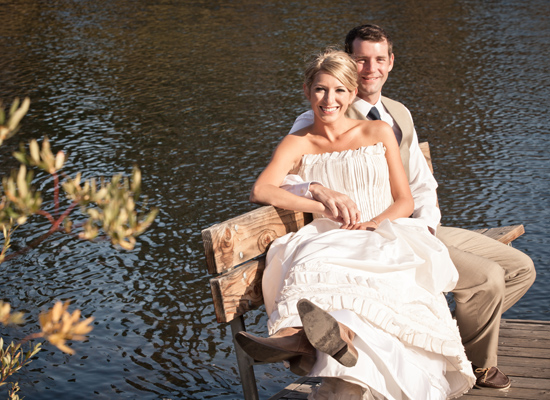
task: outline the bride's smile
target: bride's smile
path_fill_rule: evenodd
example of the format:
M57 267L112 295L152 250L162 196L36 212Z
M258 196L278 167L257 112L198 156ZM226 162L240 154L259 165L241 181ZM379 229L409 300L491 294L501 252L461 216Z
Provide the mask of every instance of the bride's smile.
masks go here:
M323 112L329 114L333 113L339 109L339 107L324 107L322 106L320 107Z

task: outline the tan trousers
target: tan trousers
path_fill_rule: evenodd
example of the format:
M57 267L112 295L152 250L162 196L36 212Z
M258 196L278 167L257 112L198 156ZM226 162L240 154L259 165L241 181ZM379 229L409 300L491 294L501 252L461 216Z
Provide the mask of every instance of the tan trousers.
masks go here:
M527 255L518 250L478 233L458 228L440 226L437 231L437 237L448 247L451 258L459 273L459 280L453 292L456 304L456 318L467 356L476 367L486 367L497 366L497 355L501 315L520 299L534 282L536 274L533 262Z

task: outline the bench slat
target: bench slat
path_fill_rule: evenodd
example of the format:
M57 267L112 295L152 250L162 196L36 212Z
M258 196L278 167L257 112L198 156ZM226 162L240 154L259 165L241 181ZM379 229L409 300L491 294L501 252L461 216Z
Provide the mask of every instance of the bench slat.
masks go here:
M306 213L279 209L272 206L264 206L237 217L215 225L202 231L202 236L209 274L220 273L254 258L264 253L272 241L290 232L295 232L311 221L311 215Z
M224 323L229 322L251 310L260 307L263 303L263 297L261 281L265 267L265 255L257 259L250 261L217 277L210 280L211 289L215 308L216 318L219 323Z
M474 230L474 232L478 232L484 235L492 238L505 244L510 244L514 240L525 233L524 226L520 224L511 226L499 227L487 229L482 229Z
M432 159L430 151L429 143L427 142L423 142L418 144L425 158L431 172L434 173L433 168Z

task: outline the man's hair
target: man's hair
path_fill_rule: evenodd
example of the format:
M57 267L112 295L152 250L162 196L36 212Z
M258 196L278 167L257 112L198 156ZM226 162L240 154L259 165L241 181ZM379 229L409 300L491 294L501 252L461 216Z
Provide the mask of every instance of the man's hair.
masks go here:
M388 55L391 57L393 49L393 44L392 40L389 35L384 29L377 25L371 24L367 24L353 28L347 35L345 41L345 51L349 54L353 54L353 43L355 39L359 39L364 41L381 42L386 41L388 45Z
M304 82L308 90L310 90L316 75L321 72L324 72L331 75L340 81L350 92L355 90L358 85L357 65L353 59L345 52L329 48L323 52L312 57L304 72Z

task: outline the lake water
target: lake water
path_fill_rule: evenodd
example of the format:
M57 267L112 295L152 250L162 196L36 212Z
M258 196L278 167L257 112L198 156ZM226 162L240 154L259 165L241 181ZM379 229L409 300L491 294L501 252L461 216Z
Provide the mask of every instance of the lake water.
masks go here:
M67 300L96 319L88 341L72 344L77 353L68 357L47 343L39 358L17 376L27 399L239 399L242 395L228 326L216 324L200 236L201 229L254 208L248 201L249 189L280 139L286 134L296 116L308 108L301 90L303 58L329 45L340 44L351 27L368 22L380 23L394 35L396 63L383 93L410 107L421 140L431 144L444 224L468 228L524 223L527 233L513 243L532 257L538 270L537 281L523 299L504 315L508 318L549 320L550 244L548 233L550 186L549 104L550 4L547 0L508 1L446 0L351 2L252 1L115 0L0 0L0 99L9 104L15 96L30 96L33 103L20 135L0 148L0 171L3 175L15 165L10 155L20 142L48 135L55 149L69 152L66 174L87 170L85 177L127 173L136 162L143 171L145 195L161 210L155 226L141 237L135 251L117 251L107 243L78 242L64 235L55 235L30 253L1 265L1 297L33 318L56 300ZM296 378L281 365L257 367L261 398L266 398ZM18 246L39 235L48 225L39 217L16 232ZM266 315L261 309L247 318L253 332L265 334ZM2 328L2 337L18 339L38 328L30 324L18 330ZM51 182L39 175L38 187L51 196Z

